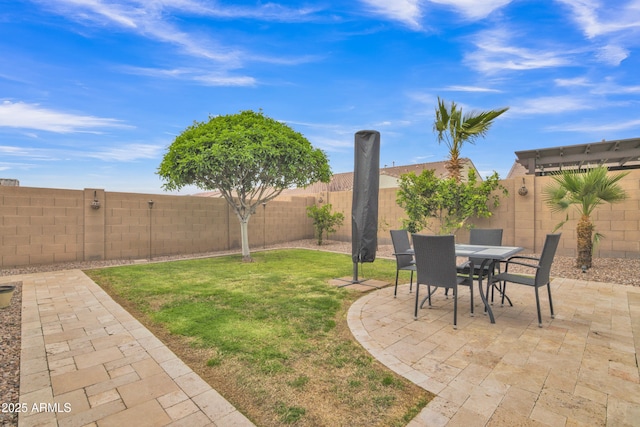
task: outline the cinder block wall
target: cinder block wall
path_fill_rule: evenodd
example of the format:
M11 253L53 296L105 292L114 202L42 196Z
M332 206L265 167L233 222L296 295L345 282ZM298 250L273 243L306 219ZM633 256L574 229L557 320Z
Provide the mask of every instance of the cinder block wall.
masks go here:
M27 188L16 186L0 186L0 211L1 221L0 225L1 237L0 255L3 266L14 266L36 264L44 264L82 260L84 249L83 191Z
M558 254L568 256L575 256L577 240L575 231L579 216L573 207L564 213L552 213L543 201L543 188L552 181L550 176L527 177L502 180L501 184L508 189L509 195L500 199L500 207L493 209L491 218L471 220L474 226L485 228L500 228L504 229L503 240L504 244L524 247L529 252L540 252L547 234L552 232L557 225L569 216L569 221L559 230L562 234ZM612 205L606 204L599 206L592 216L597 231L605 236L593 254L598 257L640 258L640 170L631 170L627 176L619 182L629 196L624 202ZM381 245L390 243L389 230L402 227L402 217L407 218L404 212L396 203L397 188L380 189L379 196L379 209L378 240ZM342 212L345 216L345 224L331 238L343 241L351 241L351 192L322 193L323 199L332 204L333 212ZM468 242L468 231L460 230L455 237L461 242ZM517 192L524 185L528 193L523 196ZM430 233L427 229L422 233Z
M156 256L198 253L241 248L239 220L223 199L213 198L109 192L99 189L71 190L0 186L0 230L1 234L0 267L21 266L75 261L113 259L143 259ZM521 246L532 252L540 252L546 235L566 217L566 213L552 213L545 204L542 189L552 181L549 176L537 177L527 176L523 182L528 191L525 197L517 193L523 184L522 178L501 181L510 193L493 212L492 217L473 221L476 227L504 229L504 244ZM251 249L258 249L266 245L314 237L312 222L307 216L306 207L318 200L332 204L334 212L342 212L345 216L344 224L331 238L343 241L351 241L351 214L352 192L344 191L274 201L258 206L249 223L249 240ZM592 216L597 230L605 236L593 255L599 257L640 258L640 170L632 170L620 183L628 194L627 200L618 204L600 206ZM378 239L380 244L390 244L389 229L401 228L404 212L396 203L397 188L380 189L379 203ZM563 234L558 251L559 255L576 256L575 228L580 217L573 208L568 211L569 220L561 229ZM468 242L468 231L462 230L457 233L458 242ZM100 210L90 207L95 196L100 203ZM150 199L155 203L149 208Z
M109 192L99 189L71 190L0 186L1 245L0 250L0 267L7 267L80 261L119 259L144 259L156 256L198 253L241 248L239 220L224 199L187 196L161 195ZM314 203L315 197L296 197L286 201L274 201L259 206L249 222L249 241L251 249L258 249L270 244L314 237L312 222L306 215L306 207ZM95 197L101 207L95 210L92 206Z
M629 174L619 182L626 192L628 197L625 201L615 204L604 204L598 207L592 215L592 219L597 231L605 236L595 249L594 255L600 257L625 258L640 258L640 170L631 170ZM553 181L548 175L543 177L536 177L534 194L535 202L535 227L536 247L537 251L541 250L545 234L552 231L558 223L566 219L566 213L551 213L544 203L542 191L545 186ZM575 256L577 242L576 227L580 217L574 208L568 210L569 220L560 230L562 234L559 251L560 255ZM615 174L620 172L610 172Z

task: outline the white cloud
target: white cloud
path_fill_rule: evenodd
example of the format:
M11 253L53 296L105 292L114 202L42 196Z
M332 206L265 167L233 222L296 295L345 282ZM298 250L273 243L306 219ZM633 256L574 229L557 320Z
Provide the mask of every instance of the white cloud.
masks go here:
M303 22L311 19L315 19L315 14L324 9L317 7L312 7L308 6L295 8L290 8L277 3L270 2L258 3L252 7L247 7L231 5L223 5L219 2L211 1L187 0L119 0L123 3L137 4L141 8L158 11L167 10L212 17L234 19L251 19L267 21L292 22ZM76 0L66 0L69 1L78 1Z
M149 144L131 143L102 149L98 151L94 151L88 146L87 149L79 150L58 147L54 148L19 147L15 146L0 146L0 154L7 157L26 159L33 161L44 161L48 162L66 160L89 159L96 159L108 162L114 161L123 162L130 162L143 159L157 159L161 157L165 149L165 144Z
M298 8L290 8L269 2L252 8L240 7L223 7L216 2L212 3L193 0L116 0L109 2L98 0L58 0L54 2L47 0L39 0L42 5L55 12L77 22L84 23L91 27L115 27L147 38L179 47L185 54L218 62L228 68L239 68L247 58L260 61L267 60L265 56L253 56L241 49L224 46L210 37L208 33L190 33L184 31L174 23L179 21L174 17L186 14L225 19L250 19L286 22L303 22L314 19L314 14L322 9L308 7ZM283 61L295 64L301 60L267 58L271 61Z
M598 43L604 43L596 48L596 56L600 61L613 66L617 66L630 55L629 46L638 46L640 38L640 0L618 0L614 2L597 0L556 0L568 7L572 13L570 15L588 39L591 39Z
M353 149L353 133L345 135L335 134L330 133L324 134L315 134L306 134L305 137L311 142L314 147L319 148L327 152L334 152L339 153L348 152Z
M597 53L597 57L603 62L610 65L614 66L618 66L624 60L628 57L630 53L629 50L618 45L609 44L598 49Z
M377 14L385 16L389 19L402 22L411 29L417 30L421 29L421 25L419 22L422 17L423 13L420 7L420 0L395 0L391 1L387 0L361 0L362 2L371 7L372 11Z
M578 24L588 38L592 38L609 34L640 29L640 3L636 0L627 1L621 0L617 0L613 4L609 1L603 2L599 0L556 0L566 5L573 11L573 18Z
M424 15L427 3L437 4L450 7L466 19L473 20L479 20L487 17L494 11L510 3L513 0L484 0L480 1L476 0L360 0L370 7L372 12L392 20L401 22L413 30L422 30L421 20Z
M478 49L465 55L465 62L477 70L484 73L493 73L506 70L527 70L571 65L566 51L557 51L520 47L512 44L513 36L503 29L487 30L475 35L472 42Z
M195 81L203 84L207 86L255 86L257 82L255 78L248 76L237 76L229 75L223 72L213 72L197 69L178 68L174 69L162 69L135 67L122 67L119 69L131 74L164 78L168 78Z
M6 158L14 158L27 159L30 161L59 161L61 157L61 153L64 156L61 150L56 150L28 147L4 146L0 146L0 153ZM17 165L17 163L13 163L13 165Z
M425 163L430 159L435 157L435 155L427 155L423 156L416 156L412 158L411 157L410 164L414 164Z
M499 93L503 91L495 89L473 86L454 85L448 86L442 89L448 91L469 92L476 92Z
M600 95L604 95L609 94L619 95L640 94L640 85L622 86L617 84L609 83L603 83L605 84L597 85L592 91L592 93Z
M555 84L560 87L565 87L586 86L593 86L587 78L583 77L577 77L575 78L558 78L554 80Z
M600 132L604 133L617 132L634 129L640 129L640 119L632 120L602 124L584 123L581 124L571 123L555 126L546 127L545 130L554 131L579 132L585 132L589 133Z
M39 130L60 133L89 132L94 133L99 133L99 129L110 128L116 127L118 128L129 127L117 119L94 117L96 116L78 115L44 108L37 104L29 104L21 102L14 103L10 101L4 101L0 106L0 127L6 127Z
M589 88L589 93L596 95L617 95L640 94L640 85L620 85L610 78L600 82L595 82L583 77L576 77L574 78L559 78L554 80L554 82L558 87L579 88Z
M28 152L25 148L12 146L0 146L0 153L4 154L5 155L24 155Z
M96 152L87 153L85 157L89 157L109 161L129 162L141 159L155 159L161 157L161 156L165 149L165 145L141 144L129 144L116 147L111 147L107 149Z
M476 0L429 0L433 3L450 6L457 10L457 12L464 16L466 18L472 20L477 20L485 18L496 10L511 3L512 0L484 0L480 1Z
M561 96L550 96L546 97L542 97L526 100L520 104L512 106L509 111L512 114L555 114L576 111L587 110L591 110L596 108L593 102L588 100L583 97Z

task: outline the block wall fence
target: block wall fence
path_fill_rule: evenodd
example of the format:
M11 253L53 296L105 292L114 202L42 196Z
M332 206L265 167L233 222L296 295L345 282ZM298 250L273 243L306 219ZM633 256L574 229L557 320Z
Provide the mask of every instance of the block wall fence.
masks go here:
M552 213L543 201L543 188L553 182L549 176L527 176L518 178L502 180L501 184L508 189L509 195L500 199L500 206L494 209L490 218L471 221L474 226L485 228L503 228L503 244L525 247L528 252L540 253L546 234L551 232L569 213L569 221L558 231L563 233L557 254L567 256L575 256L577 240L575 231L579 216L573 208L564 213ZM594 252L595 257L620 258L640 258L640 170L633 170L619 182L628 195L626 200L617 204L605 204L598 207L592 216L597 231L605 236ZM379 198L379 213L378 236L379 244L391 244L389 230L401 228L404 211L396 203L397 189L380 189ZM343 241L351 241L351 192L321 193L323 200L332 204L333 211L345 213L345 224L330 238ZM456 239L461 242L468 242L468 230L460 230L456 235ZM528 191L525 196L518 195L518 190L524 185ZM427 229L423 233L431 234Z
M237 249L241 248L239 220L223 199L189 196L159 195L109 192L99 189L72 190L0 186L0 229L1 233L0 268L79 261L122 259L147 259L158 256L201 253ZM287 201L272 201L263 206L259 206L249 222L249 241L251 249L259 249L266 245L313 237L313 224L306 214L306 207L315 202L315 197L297 197ZM94 196L100 203L100 209L91 208ZM151 199L154 206L148 207Z
M240 249L240 228L238 219L223 199L202 197L108 192L101 189L70 190L7 186L0 186L0 229L1 235L0 268L79 261L122 259L146 259L158 256L188 254ZM525 247L528 252L540 252L546 235L565 218L566 213L551 213L543 202L542 189L551 182L550 176L528 177L500 181L510 191L490 218L472 221L476 227L504 229L503 244ZM329 238L344 241L351 241L351 212L352 192L346 191L271 201L265 206L259 206L249 223L249 240L251 249L255 250L269 244L313 238L313 224L306 214L306 207L316 203L332 203L333 211L345 213L344 225ZM640 170L632 170L620 183L629 196L623 203L600 206L592 216L597 230L605 236L594 253L596 257L640 258ZM378 236L380 244L390 244L389 230L401 228L404 212L396 203L396 189L380 189ZM568 211L569 219L563 228L558 255L575 256L577 214L573 209ZM468 231L460 230L456 237L458 241L468 242ZM524 196L517 194L523 183L529 192ZM95 195L101 206L98 210L91 207Z

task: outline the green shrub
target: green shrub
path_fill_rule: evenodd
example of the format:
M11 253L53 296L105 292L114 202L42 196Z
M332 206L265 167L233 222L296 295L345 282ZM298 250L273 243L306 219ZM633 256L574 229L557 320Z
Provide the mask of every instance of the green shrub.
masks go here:
M342 225L345 216L341 212L331 213L332 204L326 204L325 206L319 207L315 205L307 207L307 213L308 217L312 218L318 245L322 245L323 235L326 234L328 240L328 234L336 232L338 227Z

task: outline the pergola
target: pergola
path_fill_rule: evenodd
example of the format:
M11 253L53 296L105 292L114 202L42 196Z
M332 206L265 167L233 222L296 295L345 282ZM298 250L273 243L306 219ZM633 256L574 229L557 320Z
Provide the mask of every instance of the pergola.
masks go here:
M625 139L573 145L522 151L515 152L517 158L516 162L520 164L527 170L527 174L543 175L547 172L569 169L587 169L592 167L604 165L613 170L640 168L640 138Z

